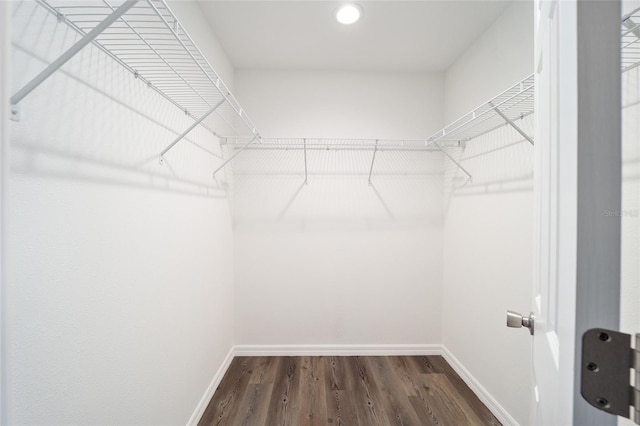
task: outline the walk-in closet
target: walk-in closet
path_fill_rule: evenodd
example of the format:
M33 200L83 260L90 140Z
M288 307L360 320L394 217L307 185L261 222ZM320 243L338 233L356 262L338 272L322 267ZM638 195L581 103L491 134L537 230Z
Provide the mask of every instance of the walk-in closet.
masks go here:
M639 126L640 120L640 4L636 1L527 0L395 1L13 0L0 3L0 140L1 368L0 423L10 425L430 425L633 425L640 376L631 382L631 398L620 403L609 392L607 365L591 358L587 329L597 329L602 342L612 341L604 329L632 335L640 332Z

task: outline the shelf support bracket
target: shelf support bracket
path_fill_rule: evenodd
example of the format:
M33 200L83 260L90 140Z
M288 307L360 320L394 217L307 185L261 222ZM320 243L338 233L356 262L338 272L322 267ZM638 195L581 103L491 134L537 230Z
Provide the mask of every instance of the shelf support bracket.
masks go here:
M499 108L495 106L491 103L489 103L489 104L500 117L501 117L515 130L522 136L532 145L534 145L534 143L533 139L529 136L516 124L503 113Z
M164 155L189 133L209 116L214 112L227 100L224 98L215 105L208 111L171 142L160 154L160 164L164 164Z
M640 26L633 21L630 16L630 15L625 16L627 17L623 17L622 24L627 28L628 32L632 32L639 40L640 38Z
M371 164L370 169L368 180L369 185L372 185L372 179L371 181L373 169L377 151L378 145L378 140L376 140L375 143L374 151Z
M450 155L435 141L432 141L428 144L433 144L447 157L462 171L468 176L470 182L474 182L471 174L456 160Z
M304 145L304 157L305 175L305 182L304 180L305 185L308 184L308 176L307 157L307 146L306 139L303 139Z
M106 29L134 6L140 0L127 0L95 27L49 65L35 77L11 97L10 101L12 105L16 105L25 97L46 80L88 44L90 43Z
M238 155L247 148L247 147L260 138L257 134L246 144L235 153L216 169L213 173L213 177L215 180L215 175L222 169Z

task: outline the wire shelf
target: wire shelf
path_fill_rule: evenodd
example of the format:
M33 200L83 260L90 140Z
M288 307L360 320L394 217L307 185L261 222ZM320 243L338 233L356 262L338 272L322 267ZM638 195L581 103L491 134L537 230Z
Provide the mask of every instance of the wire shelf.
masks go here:
M413 156L434 153L448 155L440 146L432 145L423 140L399 139L349 139L327 138L265 138L258 140L252 139L248 142L243 138L227 138L224 144L232 154L224 164L214 172L214 175L239 154L244 151L251 151L255 154L271 155L276 152L284 153L288 151L297 152L303 162L304 168L304 182L308 183L308 154L323 155L330 152L342 151L341 158L358 158L362 167L363 153L372 156L364 162L369 164L366 168L368 172L368 182L372 185L372 176L377 175L376 160L378 153L387 152L402 156ZM408 157L398 157L402 162L407 163ZM331 169L325 166L325 170ZM355 155L359 157L349 157ZM463 169L464 173L469 174Z
M443 142L454 143L464 143L501 127L513 124L534 113L534 76L532 75L523 80L454 122L437 132L427 139L427 142L442 145Z
M195 120L202 120L213 110L234 135L257 135L257 130L234 96L193 41L164 0L140 0L94 39L92 43L128 70L136 77ZM124 4L125 0L36 0L40 4L84 37Z
M640 7L622 17L622 30L621 37L622 41L621 52L621 57L622 71L623 73L639 66L640 64Z
M236 150L242 149L251 150L333 150L340 151L344 150L379 151L416 151L441 152L437 147L428 145L424 140L398 139L349 139L327 138L263 138L255 143L247 146L247 142L246 138L227 138L225 142L231 149Z

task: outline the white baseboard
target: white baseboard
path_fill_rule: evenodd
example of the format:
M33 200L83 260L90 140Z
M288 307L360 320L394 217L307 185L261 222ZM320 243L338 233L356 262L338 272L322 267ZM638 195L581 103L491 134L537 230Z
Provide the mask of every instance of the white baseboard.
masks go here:
M215 391L222 380L234 357L234 347L232 346L219 369L216 372L210 384L196 407L187 424L188 426L197 425L212 398Z
M239 345L235 346L235 356L380 356L403 355L442 355L442 346L438 344L391 344L389 345Z
M401 344L399 345L237 345L232 347L218 370L215 374L209 386L196 407L187 425L197 425L221 381L235 356L382 356L405 355L441 355L502 424L506 426L518 426L517 422L459 361L447 348L439 344L419 344L411 345Z
M478 397L501 423L506 426L518 426L518 423L508 412L480 383L462 364L446 347L443 347L442 355L449 364Z

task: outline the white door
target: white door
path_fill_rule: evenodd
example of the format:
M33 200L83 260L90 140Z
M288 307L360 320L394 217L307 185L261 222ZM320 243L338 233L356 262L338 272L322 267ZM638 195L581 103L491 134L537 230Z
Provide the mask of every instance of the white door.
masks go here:
M614 425L617 419L592 407L580 397L581 337L584 330L597 327L617 329L619 321L620 287L620 218L603 212L620 210L621 137L620 126L620 1L536 0L535 40L536 96L535 190L536 220L535 276L533 282L533 313L535 317L535 330L533 346L533 396L532 425Z
M533 349L533 373L534 395L532 424L541 425L568 424L572 423L573 387L573 360L575 327L570 319L560 331L558 314L575 316L575 299L570 296L571 292L575 293L575 276L566 276L564 287L566 299L560 299L558 270L559 256L573 253L560 250L559 220L575 218L575 189L575 183L567 179L564 183L568 190L563 199L559 197L558 169L560 120L558 107L559 85L554 82L560 78L560 65L564 58L567 63L562 66L572 66L575 61L575 53L569 50L571 57L559 56L560 30L560 6L557 2L541 1L537 3L536 18L535 54L536 80L536 138L534 162L535 190L535 231L533 297L532 311L535 318L535 329ZM569 158L562 164L568 178L576 175L576 160L573 152L567 152ZM567 241L575 241L576 227L570 223L563 227ZM575 83L565 88L568 103L575 96ZM572 126L566 126L564 138L576 140L576 134L568 134ZM563 265L575 265L575 259L564 258ZM571 115L571 104L563 113ZM574 268L567 268L562 271L568 275ZM575 117L562 117L575 123ZM564 210L564 216L558 213L561 206ZM566 142L563 146L569 151L570 145ZM564 363L560 369L560 355ZM562 309L557 309L562 302ZM573 231L573 235L566 234Z

